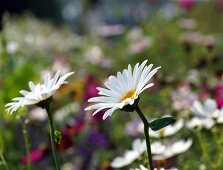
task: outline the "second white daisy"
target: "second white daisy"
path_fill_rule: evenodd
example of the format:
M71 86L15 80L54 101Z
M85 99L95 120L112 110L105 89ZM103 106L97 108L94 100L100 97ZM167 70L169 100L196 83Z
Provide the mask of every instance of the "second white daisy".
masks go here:
M9 103L4 106L8 107L5 111L11 114L16 111L19 107L22 107L26 105L32 105L37 104L42 101L46 100L46 99L51 97L55 92L57 90L61 87L60 86L67 83L66 79L73 74L75 73L73 72L71 72L66 74L59 78L60 72L61 71L57 71L57 72L53 78L51 80L50 75L48 75L46 76L43 84L34 84L31 80L29 83L30 93L29 91L21 90L20 93L24 96L22 97L17 97L12 99L12 102Z

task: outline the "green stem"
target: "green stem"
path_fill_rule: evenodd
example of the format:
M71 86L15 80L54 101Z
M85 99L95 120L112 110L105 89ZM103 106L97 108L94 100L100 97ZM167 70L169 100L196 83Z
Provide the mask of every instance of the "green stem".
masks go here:
M9 170L9 168L2 153L1 152L0 157L2 161L5 166L6 170Z
M209 157L209 154L206 148L204 140L200 131L200 129L195 130L197 131L197 135L199 144L200 144L203 155L203 159L205 160L207 165L211 165L213 168L213 163L212 165L211 161Z
M221 167L221 165L223 157L222 152L221 142L219 139L218 141L217 130L215 126L213 130L212 130L215 143L216 143L218 152L217 155L218 153L217 158L220 158L218 159L217 159L217 163L215 164L217 168L220 167Z
M152 170L154 170L153 164L151 151L151 147L149 135L149 124L143 113L141 111L138 105L138 103L135 108L136 111L140 117L143 122L144 126L144 132L146 140L147 150L148 157L150 168Z
M26 126L22 118L21 119L22 131L25 143L25 146L27 158L27 170L30 170L31 168L30 153L30 146L29 141L27 135L27 131Z
M223 137L223 126L221 127L220 140L219 138L220 142L220 147L223 148L223 139L222 141ZM222 155L222 157L220 167L222 167L223 157Z
M48 104L46 104L45 107L46 111L48 115L48 119L50 124L50 134L51 144L53 156L56 167L56 170L60 170L60 166L56 151L55 141L55 137L54 134L55 130L53 120L51 111L50 107L50 103Z

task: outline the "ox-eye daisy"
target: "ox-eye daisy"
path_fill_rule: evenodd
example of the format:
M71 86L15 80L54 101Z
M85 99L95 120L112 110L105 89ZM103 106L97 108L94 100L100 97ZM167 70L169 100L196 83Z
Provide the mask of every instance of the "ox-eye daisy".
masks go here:
M59 89L61 85L68 83L65 80L71 75L75 72L71 72L66 74L59 78L60 72L59 70L51 80L50 75L47 75L44 80L44 84L34 84L34 83L30 81L29 83L30 93L29 91L21 90L20 92L23 96L24 97L19 97L13 98L11 103L6 104L7 109L6 110L7 112L12 114L15 111L20 107L22 107L26 105L34 105L34 104L39 106L46 110L48 116L50 127L50 134L52 151L56 167L56 170L60 170L60 166L59 159L57 158L55 142L59 142L59 139L61 139L61 136L59 131L55 130L50 107L51 99L50 101L51 97L55 92L55 91Z
M132 149L130 150L128 150L124 152L124 156L120 156L115 158L111 163L111 167L114 168L121 168L126 166L130 164L137 159L141 157L141 156L146 150L146 142L145 140L135 139L132 145Z
M29 91L21 90L20 93L24 96L22 97L17 97L12 99L12 102L11 102L5 105L9 108L6 109L7 112L11 114L15 111L20 107L22 107L26 105L30 105L37 104L51 97L55 92L57 90L61 87L60 86L67 83L67 81L64 81L71 75L75 73L73 72L71 72L66 74L59 78L60 72L61 71L57 71L57 72L53 78L51 79L50 80L50 75L47 75L44 80L44 83L42 84L34 84L31 80L29 83L30 93Z
M160 67L158 67L152 70L153 64L147 65L149 66L146 65L147 61L146 59L140 66L138 62L135 66L133 70L130 65L128 65L128 69L124 69L122 72L118 72L116 77L114 76L110 76L107 82L104 83L104 84L106 88L103 88L99 87L96 89L100 92L98 94L102 96L94 97L88 100L88 102L91 102L96 103L86 108L85 110L95 110L93 114L94 115L100 111L104 109L109 109L103 114L103 119L105 119L109 116L111 116L114 111L118 109L123 109L123 107L128 105L132 106L134 104L140 93L154 85L153 83L148 83L152 76L157 72Z

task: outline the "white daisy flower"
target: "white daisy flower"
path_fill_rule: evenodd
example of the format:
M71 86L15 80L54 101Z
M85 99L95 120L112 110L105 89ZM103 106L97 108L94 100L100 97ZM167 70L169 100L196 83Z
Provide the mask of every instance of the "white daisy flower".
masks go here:
M104 83L104 84L106 88L104 88L98 87L99 93L102 96L94 97L88 100L88 102L92 102L96 103L86 108L85 110L97 110L92 114L94 115L100 111L104 109L108 109L104 114L103 119L105 119L109 116L111 116L114 111L118 109L122 109L124 106L129 105L133 105L135 101L138 97L140 93L154 85L153 83L148 83L152 76L157 72L160 67L158 67L152 70L153 64L146 66L147 60L145 60L140 66L138 62L132 71L132 66L128 65L128 69L124 69L122 73L118 72L116 77L114 76L110 76L108 81Z
M139 168L129 169L132 170L148 170L145 166L141 165L140 164ZM153 169L156 170L156 169L157 168Z
M47 115L45 111L42 109L38 107L33 108L30 112L29 111L28 117L30 121L34 121L35 123L35 121L40 122L45 121L47 119Z
M178 132L184 125L184 123L183 119L180 119L173 124L165 127L157 131L153 131L152 129L149 129L149 135L154 138L158 138L171 136ZM138 130L142 133L144 131L144 127L143 123L140 123L139 128L138 126Z
M12 99L12 102L9 103L4 106L8 107L5 111L11 114L15 111L20 107L22 107L26 105L31 105L40 103L42 101L46 100L46 99L51 97L55 92L57 90L61 87L60 86L67 83L66 79L73 74L75 73L73 72L71 72L66 74L59 78L60 72L61 71L57 71L57 72L53 78L51 80L49 74L45 77L44 82L43 84L34 84L31 80L29 83L30 93L29 91L21 90L20 93L24 96L22 97L17 97Z
M191 111L195 114L202 117L212 117L212 115L215 115L215 111L219 110L218 109L217 106L217 102L216 104L215 100L211 99L206 99L204 102L203 106L202 103L198 101L197 100L193 102L193 106L191 107Z
M131 169L129 170L150 170L145 167L146 166L141 165L140 164L139 168ZM158 168L154 168L154 170L179 170L176 168L166 169L162 168L156 169Z
M139 158L146 150L146 142L145 140L135 139L132 145L132 150L129 150L125 151L124 156L120 157L120 156L115 158L111 163L111 167L114 168L120 168L126 166L130 164L135 160Z
M192 144L192 139L187 139L189 140L180 140L173 143L170 143L166 145L162 143L158 142L155 142L151 144L151 149L153 156L153 160L156 161L161 160L165 160L176 155L186 152L191 146Z
M216 101L212 99L206 99L204 102L203 106L202 103L196 100L196 102L195 100L191 109L192 112L196 115L201 117L202 118L207 119L211 119L211 118L215 119L218 124L223 123L223 108L219 109L218 109Z
M186 123L186 127L189 129L200 128L204 128L208 130L212 128L215 124L215 121L213 119L209 118L204 118L194 117Z

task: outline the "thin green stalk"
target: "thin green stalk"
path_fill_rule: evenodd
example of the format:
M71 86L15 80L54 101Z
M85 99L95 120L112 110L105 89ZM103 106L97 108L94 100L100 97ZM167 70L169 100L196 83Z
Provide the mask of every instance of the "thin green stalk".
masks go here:
M221 142L219 139L218 141L217 130L215 126L213 130L212 133L213 131L213 136L216 144L217 146L218 154L217 152L218 155L216 156L220 159L217 159L217 163L216 164L215 163L216 167L221 167L221 165L223 157L222 152Z
M6 170L9 170L9 168L6 161L5 160L3 153L4 147L3 135L2 131L0 133L0 156L1 162L5 167ZM2 130L2 127L0 127L0 131L1 129Z
M1 152L0 157L1 158L3 165L4 163L4 165L6 169L7 170L9 170L9 168L2 153Z
M219 138L220 142L220 146L223 150L223 125L220 130L220 140ZM220 166L222 167L223 159L223 155L222 157Z
M144 126L144 132L146 140L147 147L147 151L148 157L150 168L152 170L154 170L153 164L151 151L151 147L149 135L149 124L143 113L141 111L138 105L138 103L135 108L136 111L140 117L143 122Z
M45 105L45 109L48 115L48 118L50 126L50 134L51 144L53 156L56 167L56 170L60 170L60 164L57 156L55 142L55 138L54 134L55 130L53 120L51 111L50 107L50 103L49 103Z
M197 131L197 135L199 144L200 144L203 155L203 159L205 160L207 165L209 165L213 166L213 165L209 157L209 154L206 148L205 143L204 141L203 143L204 140L200 131L200 129L195 130Z
M30 153L30 144L28 138L27 134L28 136L27 129L25 123L21 117L21 119L22 131L25 143L25 146L27 158L27 170L31 170L31 166Z

